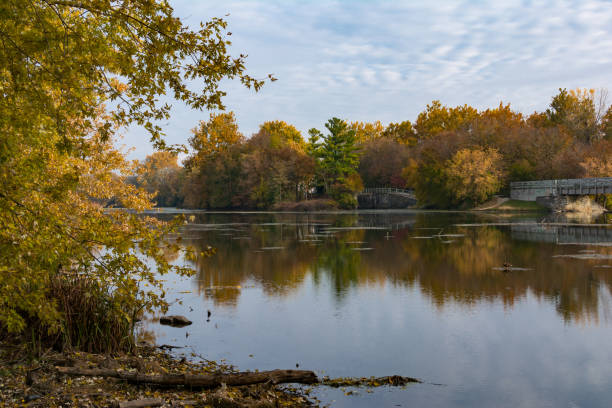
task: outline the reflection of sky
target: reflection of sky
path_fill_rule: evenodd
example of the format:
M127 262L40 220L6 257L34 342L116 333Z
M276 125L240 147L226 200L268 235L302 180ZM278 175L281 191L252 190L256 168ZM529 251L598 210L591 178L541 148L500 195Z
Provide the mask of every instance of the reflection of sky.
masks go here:
M372 396L361 390L358 397L346 397L326 388L320 391L326 400L337 399L336 406L369 406L374 402L382 404L400 403L404 406L573 406L606 406L612 395L612 350L609 343L612 329L609 325L587 326L564 324L550 304L528 296L510 309L498 302L483 301L471 308L452 303L441 310L433 307L428 299L417 290L389 286L363 287L350 291L340 305L327 282L315 287L309 278L291 297L268 297L258 287L243 290L235 308L214 308L213 303L194 296L185 300L196 309L192 314L185 310L187 306L174 306L171 313L183 313L195 321L194 325L183 329L162 328L158 342L182 345L186 342L208 358L224 358L243 369L266 369L299 367L330 376L363 376L396 374L419 377L429 382L446 384L441 387L428 384L411 386L406 390L379 390ZM210 323L206 323L204 311L209 307L214 312ZM186 341L184 332L190 332Z
M550 261L553 251L575 253L582 249L572 245L557 245L513 239L512 230L505 228L506 234L494 233L488 228L475 228L476 236L495 237L494 243L508 244L544 259L522 275L461 275L458 281L438 270L423 270L413 285L388 274L386 280L360 274L357 281L346 281L338 288L337 276L323 265L316 282L313 263L296 284L287 267L285 278L292 287L288 292L273 292L267 286L281 285L276 271L270 271L277 263L245 265L244 273L225 272L231 285L241 284L237 296L227 305L198 291L199 284L191 279L178 284L169 299L182 296L185 304L172 306L170 313L183 314L195 322L187 328L156 328L159 344L192 345L196 351L212 359L224 358L241 369L267 369L300 367L331 376L378 376L395 374L418 377L429 383L442 383L444 387L427 384L410 386L405 390L378 390L372 395L361 389L358 396L344 396L342 392L325 389L317 391L325 401L338 400L333 406L482 406L508 407L563 406L605 407L612 398L612 350L610 346L612 301L605 275L590 275L589 260L557 259L554 264ZM382 223L411 219L411 233L426 234L429 230L416 228L438 224L450 231L453 218L462 222L470 215L456 214L393 217L385 219L381 213ZM363 237L375 249L359 256L391 256L384 246L405 252L405 245L420 245L427 240L413 240L398 231L393 232L403 245L393 247L393 241L384 240L384 231L369 230L371 234ZM436 283L436 274L448 284L465 287L467 298L448 296L442 306L433 300L427 285ZM566 318L558 308L557 297L546 295L555 286L547 267L563 282L559 296L577 296L568 302L577 305L577 314ZM518 287L521 280L528 282L527 290L511 303L505 303L495 285L480 287L477 282L491 280ZM596 311L589 311L593 298L587 293L578 294L593 278L603 280L593 287ZM266 221L289 221L284 225L300 225L298 216L286 214ZM252 252L258 232L254 228L251 240L241 249ZM308 215L312 222L334 222L325 215ZM213 271L220 280L211 280L210 284L222 284L224 270ZM278 261L281 254L271 252L262 255ZM608 252L608 247L588 246L589 250ZM363 215L352 220L365 223L373 218ZM291 227L285 227L282 237L293 236ZM410 268L394 259L394 269ZM206 322L206 312L212 310L211 322ZM261 267L268 275L255 273ZM186 290L194 291L190 294L177 294ZM266 215L251 215L259 220ZM234 246L231 237L223 237ZM281 229L270 224L267 229ZM377 233L381 242L374 240Z
M490 2L467 0L445 0L425 2L397 1L343 1L229 0L221 2L198 2L186 0L172 0L176 13L192 26L213 16L227 16L234 54L249 53L247 67L254 76L261 78L272 72L279 79L256 94L233 83L224 85L227 108L235 111L242 131L248 136L265 120L283 119L304 131L312 127L319 127L333 115L350 120L393 122L414 119L434 98L450 105L468 104L481 108L496 106L501 100L512 103L515 109L527 113L544 110L559 87L612 88L612 3L606 0L536 1L509 0ZM175 116L166 126L171 142L185 142L196 122L208 116L177 105ZM136 157L143 157L149 149L139 130L131 130L126 143L137 146Z

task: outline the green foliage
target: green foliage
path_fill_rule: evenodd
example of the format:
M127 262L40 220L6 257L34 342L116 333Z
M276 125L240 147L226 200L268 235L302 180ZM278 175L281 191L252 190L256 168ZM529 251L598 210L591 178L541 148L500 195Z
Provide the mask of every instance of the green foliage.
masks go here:
M316 157L318 167L317 176L319 177L326 192L333 195L335 190L344 188L350 176L357 173L357 167L359 163L359 155L357 151L355 131L344 121L338 118L332 118L325 125L329 133L324 135L316 129L312 129L308 132L311 136L309 151ZM323 141L318 142L319 138Z
M232 58L227 51L226 21L214 18L193 32L173 15L166 1L130 0L129 6L104 0L74 1L7 0L0 3L0 82L2 90L0 101L0 285L0 331L22 333L30 322L36 322L41 331L57 334L71 342L76 338L68 329L71 318L54 297L53 284L60 279L92 285L86 293L104 295L110 306L104 308L120 326L132 326L134 313L140 310L165 309L167 305L159 276L173 269L180 274L191 274L190 270L170 265L166 256L179 248L175 244L162 248L163 236L180 224L181 219L169 224L135 214L151 207L150 195L128 183L126 178L136 170L113 145L115 130L129 124L138 124L147 129L155 146L164 149L163 133L155 121L168 119L170 106L158 102L159 95L168 94L195 108L221 109L223 92L218 88L221 79L237 79L247 86L257 89L263 84L244 73L244 57ZM135 212L105 210L100 203L118 202ZM201 90L191 91L186 82L199 82ZM112 111L104 110L105 102L114 107Z

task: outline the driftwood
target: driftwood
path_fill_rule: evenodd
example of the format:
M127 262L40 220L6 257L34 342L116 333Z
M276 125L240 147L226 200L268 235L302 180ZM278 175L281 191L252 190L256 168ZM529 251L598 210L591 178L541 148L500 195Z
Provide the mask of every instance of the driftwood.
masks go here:
M165 403L162 399L154 398L152 399L145 399L129 401L116 403L114 406L116 408L137 408L160 407Z
M229 386L238 386L256 384L269 382L273 384L290 383L313 384L319 381L314 372L305 370L278 370L255 372L244 372L229 374L173 374L155 375L141 374L137 372L125 372L108 369L93 369L77 367L56 367L59 373L74 376L88 376L117 378L132 383L144 383L163 386L183 386L203 388L215 388L225 384Z

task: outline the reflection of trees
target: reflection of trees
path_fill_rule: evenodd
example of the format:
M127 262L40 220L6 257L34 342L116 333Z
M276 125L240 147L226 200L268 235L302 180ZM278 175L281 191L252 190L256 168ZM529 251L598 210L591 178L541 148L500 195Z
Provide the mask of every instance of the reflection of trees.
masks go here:
M425 240L406 239L403 243L404 253L408 255L410 266L390 278L396 281L418 282L422 290L430 295L436 304L443 306L449 299L468 305L485 299L492 300L501 299L507 305L513 305L515 301L531 292L540 298L554 302L557 310L565 320L598 319L600 288L610 290L612 283L610 275L593 267L599 262L592 260L577 260L552 257L561 253L561 248L554 244L511 241L509 230L492 227L484 227L476 229L464 229L457 231L466 235L453 243L444 244L437 238ZM492 269L501 266L505 262L510 262L515 266L529 268L529 270L504 272ZM604 248L597 252L612 252Z
M227 230L192 232L188 235L198 239L185 241L197 247L211 245L217 249L216 256L197 260L198 284L202 294L221 304L235 305L242 287L250 282L259 283L268 296L285 296L300 288L309 273L315 284L328 281L338 301L357 286L386 284L416 286L441 308L450 301L469 306L478 302L500 300L509 307L529 294L555 304L556 310L565 320L582 321L598 319L601 295L612 288L612 275L608 269L593 267L602 261L556 258L552 256L568 252L568 248L549 243L538 243L512 240L508 227L448 227L447 215L417 215L415 227L441 226L440 230L401 229L393 232L395 239L385 240L385 230L337 230L331 238L320 238L324 223L337 227L367 225L372 220L362 215L285 215L259 215L249 224L227 226ZM493 268L502 266L505 261L530 270L505 272ZM373 247L373 251L355 251L356 242L365 242L362 246ZM598 247L596 252L612 254L612 247ZM460 237L435 236L439 233L464 234ZM415 235L433 237L426 239L413 239ZM285 249L261 250L280 246Z
M337 299L341 300L347 289L360 283L361 259L361 254L353 249L358 246L349 242L360 242L363 238L364 234L364 230L353 230L342 236L332 240L329 244L321 247L317 254L316 260L312 268L313 280L317 283L321 281L322 275L327 275L331 281Z

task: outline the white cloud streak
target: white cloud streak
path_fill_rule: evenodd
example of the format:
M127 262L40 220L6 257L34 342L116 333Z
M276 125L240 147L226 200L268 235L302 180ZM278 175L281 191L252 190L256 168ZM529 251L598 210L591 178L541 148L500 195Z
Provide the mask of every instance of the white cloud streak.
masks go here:
M250 136L264 120L284 119L304 131L311 127L319 127L333 115L353 120L390 122L412 119L434 98L450 105L466 103L481 108L497 105L502 99L524 112L544 109L559 87L612 87L612 2L603 0L529 1L509 1L448 0L432 2L393 1L344 1L230 0L222 2L204 2L189 0L173 0L172 4L177 14L194 26L200 21L230 13L227 18L232 36L234 54L248 52L247 68L258 78L273 72L279 79L256 94L235 83L226 84L228 109L235 111L242 131ZM189 111L183 106L176 105L177 118L165 125L171 142L184 143L198 120L207 118L207 113ZM136 156L142 156L149 151L138 130L130 130L127 141L138 147Z

